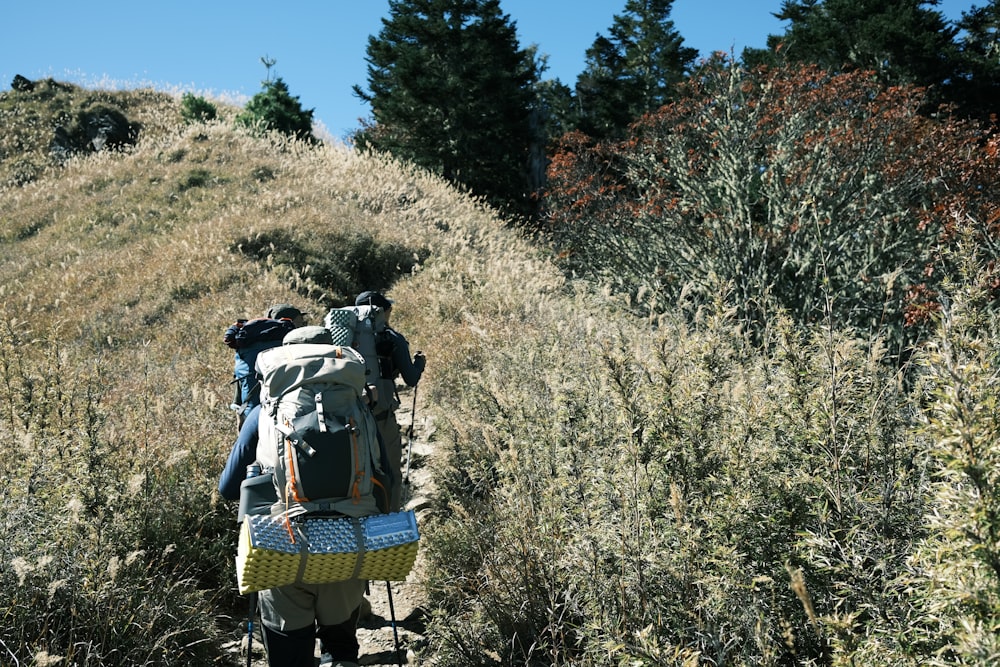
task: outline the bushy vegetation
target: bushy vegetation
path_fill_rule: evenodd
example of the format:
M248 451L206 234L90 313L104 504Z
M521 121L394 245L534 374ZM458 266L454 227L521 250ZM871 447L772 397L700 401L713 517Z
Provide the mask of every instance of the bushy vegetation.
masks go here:
M654 313L670 310L683 292L710 301L720 282L731 285L739 319L752 328L765 327L776 311L786 311L797 324L812 325L829 319L870 336L884 336L892 354L904 359L911 345L927 333L921 326L936 307L939 285L955 271L942 251L955 241L958 227L975 227L979 246L995 249L1000 235L997 224L997 138L981 125L946 115L930 119L919 112L925 101L924 91L911 87L884 89L870 72L833 75L811 67L748 71L722 58L706 64L681 99L640 120L623 141L596 143L578 133L566 136L550 167L549 232L567 270L583 275L599 275L626 291L657 295L645 301Z
M993 664L997 657L996 341L989 207L952 189L926 191L926 201L945 206L924 251L939 251L942 272L908 363L899 363L897 331L845 316L871 307L859 292L855 310L822 306L803 313L775 298L761 318L747 318L748 293L739 273L698 276L687 290L667 280L606 285L571 274L477 202L421 170L378 157L271 133L258 137L224 120L185 125L178 100L166 99L141 119L150 132L130 151L80 156L17 186L8 180L0 198L0 517L0 663L91 665L239 664L243 659L225 648L240 630L232 560L235 550L234 508L216 496L216 481L235 434L229 407L232 359L220 336L229 323L286 300L317 314L374 280L397 300L393 320L428 357L420 411L434 426L434 497L422 524L421 567L430 621L424 658L438 665L726 665ZM739 200L721 187L693 206L713 233L736 225ZM849 254L846 268L809 293L840 306L862 261ZM592 216L597 242L614 237L611 191ZM875 197L864 200L884 225L913 214ZM811 197L821 213L838 183L816 170ZM812 138L836 165L850 165L848 146ZM877 173L887 187L917 178L890 170ZM698 162L709 183L730 154L720 150L715 168ZM787 155L812 164L792 147L804 138L788 131ZM923 169L915 148L895 164ZM792 198L774 196L759 205L794 206ZM963 148L992 160L990 143ZM966 172L989 189L988 168ZM583 235L574 251L598 259ZM730 235L756 248L753 232ZM360 264L376 264L378 275L361 275ZM806 187L789 172L784 187ZM712 219L712 202L728 204Z
M212 103L203 97L187 92L182 95L181 104L181 114L185 121L189 122L205 122L217 119L218 112L217 107Z
M321 235L279 229L262 231L249 238L237 239L233 245L233 250L272 267L301 293L327 308L353 304L354 296L367 289L385 290L400 278L412 272L429 254L428 249L412 249L400 242L392 241L383 242L363 230L334 228Z
M40 329L6 312L0 347L3 455L0 467L5 484L0 500L0 513L4 518L0 550L4 629L0 634L0 655L16 664L95 664L174 665L207 663L216 653L213 605L228 574L225 545L211 537L223 534L230 519L221 507L213 507L211 490L189 472L215 466L215 453L162 436L156 409L163 410L153 379L139 371L124 379L120 370L100 363L89 349L76 353L66 348L65 331ZM119 403L129 418L117 417L108 389L124 380L150 405Z
M880 351L844 338L803 340L786 330L774 332L775 355L763 358L737 337L733 321L707 310L706 330L698 332L673 321L648 338L621 335L610 322L571 332L575 345L551 345L515 356L531 360L528 374L499 359L467 385L446 430L451 460L438 479L455 511L431 557L436 606L448 610L437 629L447 664L677 664L697 656L711 664L785 664L829 659L828 637L857 632L857 618L882 613L902 596L888 584L902 572L915 538L921 537L922 487L926 480L906 418L913 414L898 378L878 362ZM480 637L467 637L468 627L482 627ZM483 527L470 532L471 516Z
M931 532L918 548L912 560L915 613L909 631L899 643L925 647L941 647L939 652L926 658L926 664L991 664L1000 660L996 621L1000 607L1000 532L1000 479L998 404L997 361L1000 356L1000 326L995 309L989 308L991 294L980 286L977 263L965 263L953 299L945 300L940 332L926 355L928 406L921 419L935 471L930 496L931 510L926 518Z
M312 133L313 111L303 109L297 96L291 94L287 84L280 78L263 82L261 91L253 96L242 111L236 117L236 123L253 131L261 133L274 131L305 141L312 142L316 140Z
M932 372L894 369L882 341L832 327L804 331L784 317L751 341L723 298L659 320L655 328L631 326L621 307L583 295L516 315L516 334L497 334L462 368L448 394L434 396L446 416L440 426L442 455L436 475L443 518L428 546L428 585L436 618L430 630L438 665L591 665L990 664L995 661L994 483L997 324L982 290L959 291L942 338L923 356Z
M112 116L122 125L131 129L130 140L136 139L140 128L147 136L158 136L177 123L177 111L168 102L170 98L164 93L143 89L116 93L84 89L78 86L49 79L31 82L24 78L21 85L0 93L0 158L0 186L21 185L32 182L48 171L62 165L75 154L93 152L88 135L88 122L103 113ZM64 150L52 150L58 137Z

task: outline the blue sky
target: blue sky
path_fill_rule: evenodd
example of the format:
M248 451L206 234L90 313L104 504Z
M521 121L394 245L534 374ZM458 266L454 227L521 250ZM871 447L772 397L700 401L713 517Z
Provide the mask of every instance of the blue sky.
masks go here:
M0 43L0 89L6 90L17 73L32 79L48 77L93 87L124 88L147 86L178 92L188 92L240 103L259 91L267 72L260 59L265 56L276 61L272 74L282 77L304 108L311 109L330 135L341 138L359 125L357 118L368 115L368 108L352 95L353 84L366 85L365 52L368 36L377 34L388 11L388 0L300 0L294 3L220 0L127 0L23 0L6 4L3 10L4 31ZM626 0L501 0L501 9L515 21L522 47L534 44L549 58L548 76L572 85L584 66L584 54L598 33L606 34ZM781 0L675 0L671 17L687 45L706 55L717 50L740 52L746 46L763 47L768 34L783 33L783 25L771 15L780 8ZM956 20L975 3L971 0L943 0L937 7L949 19Z

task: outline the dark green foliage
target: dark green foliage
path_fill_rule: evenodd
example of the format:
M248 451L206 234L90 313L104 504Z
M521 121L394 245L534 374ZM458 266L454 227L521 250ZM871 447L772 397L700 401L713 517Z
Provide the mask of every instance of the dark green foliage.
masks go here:
M533 84L533 102L529 118L529 123L532 140L529 153L528 172L530 191L540 199L545 186L549 150L557 138L572 130L578 126L580 117L577 104L572 89L557 79L540 79ZM538 55L535 47L530 47L540 78L547 69L547 58L543 55Z
M255 131L275 131L304 141L315 142L316 138L312 135L313 109L304 110L301 105L297 96L292 96L286 83L280 77L263 82L262 91L256 94L247 104L244 111L237 116L236 122Z
M548 141L559 137L577 127L579 123L579 115L572 89L557 79L544 79L534 85L535 97L531 119L533 125L537 126L539 136Z
M587 69L577 78L576 95L580 105L585 110L581 114L580 129L588 135L599 138L619 137L630 122L636 118L625 99L625 84L618 79L623 75L624 59L609 38L600 35L587 51Z
M178 189L182 192L189 189L203 187L209 184L212 178L210 170L198 168L190 171L178 186Z
M400 277L411 272L415 265L427 258L429 251L425 249L415 250L400 244L379 242L368 234L354 230L332 231L324 235L297 236L282 230L274 230L238 240L232 248L260 261L268 261L297 273L306 272L299 289L304 295L330 307L353 303L354 295L366 289L387 289Z
M57 127L52 144L53 152L68 154L120 148L134 144L141 129L139 124L131 122L118 107L99 103L85 107L76 113L71 122L64 126Z
M198 122L205 122L213 120L217 117L217 110L215 106L203 97L193 95L192 93L184 93L182 97L181 108L181 114L185 121L189 123Z
M373 122L354 137L359 147L385 151L437 173L503 209L524 214L532 209L528 176L529 150L534 140L529 119L533 102L532 86L536 79L535 65L529 53L519 48L514 25L501 11L498 0L390 0L390 11L378 36L370 36L367 48L368 89L355 86L355 95L372 106Z
M974 6L967 12L963 12L962 18L957 25L959 29L960 69L959 75L953 76L947 85L948 99L956 103L964 114L985 120L1000 112L1000 62L997 51L997 39L1000 28L1000 1L990 0L985 7Z
M923 86L941 86L957 72L958 52L954 39L957 31L928 0L784 0L776 18L790 22L784 35L769 37L768 44L778 59L800 63L812 63L830 71L858 69L875 71L885 85L913 84Z
M12 90L24 92L31 92L34 87L34 83L25 77L17 73L12 81L11 86Z
M675 97L677 85L684 79L697 55L697 50L683 45L683 40L670 18L673 0L628 0L623 13L615 16L609 36L599 35L586 54L586 69L577 79L576 94L581 113L579 129L589 135L598 138L620 137L630 123L646 112L655 110Z

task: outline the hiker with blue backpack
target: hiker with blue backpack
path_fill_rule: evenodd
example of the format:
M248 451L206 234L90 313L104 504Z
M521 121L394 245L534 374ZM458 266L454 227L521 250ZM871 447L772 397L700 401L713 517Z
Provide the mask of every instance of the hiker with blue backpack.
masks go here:
M402 479L402 436L395 412L401 404L395 387L395 377L400 377L408 387L416 387L426 367L426 358L423 352L417 351L411 360L409 344L405 336L388 325L394 301L375 291L365 291L356 296L355 307L376 307L384 313L384 325L377 334L376 349L381 370L373 410L378 429L385 446L391 474L396 481ZM401 508L402 484L396 484L390 502L390 511L397 511Z
M280 303L271 306L264 317L249 320L239 319L225 330L224 337L225 344L234 350L234 375L235 394L231 407L237 414L238 431L254 406L259 404L260 387L255 374L254 366L257 355L264 350L280 345L288 332L305 324L305 315L296 307L287 303Z

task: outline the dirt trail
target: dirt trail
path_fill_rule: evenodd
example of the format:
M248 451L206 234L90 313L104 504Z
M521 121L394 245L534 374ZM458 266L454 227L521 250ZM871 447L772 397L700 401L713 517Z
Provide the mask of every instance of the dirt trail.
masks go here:
M365 667L383 667L420 664L414 654L426 645L423 597L419 582L421 576L422 558L419 550L416 564L405 582L391 582L392 607L386 581L369 582L369 592L366 596L371 603L372 614L359 622L357 635L360 646L359 663ZM415 510L419 528L422 515L428 507L427 495L431 488L430 472L426 463L432 451L429 441L433 427L418 404L408 484L404 486L403 496L404 508ZM400 391L403 404L396 414L403 434L403 470L406 475L406 457L409 449L406 436L411 420L412 390ZM268 667L259 632L255 632L253 643L253 667ZM241 665L246 663L246 636L231 643L229 650L240 655ZM318 666L320 654L317 647L316 662ZM397 654L397 637L399 650Z
M419 550L416 565L405 582L391 582L392 609L386 582L370 582L368 599L372 602L372 616L360 622L358 630L358 639L361 646L359 661L362 666L383 666L398 665L391 611L395 612L395 634L398 638L403 665L419 665L414 652L424 647L426 642L422 591L417 582L421 580L422 557ZM426 463L432 451L429 441L432 428L418 404L411 463L409 470L409 482L404 488L404 507L415 511L419 527L421 523L421 516L428 508L428 494L431 489L430 471ZM404 476L406 472L407 443L405 434L410 425L412 404L400 392L404 405L396 414L404 434Z

